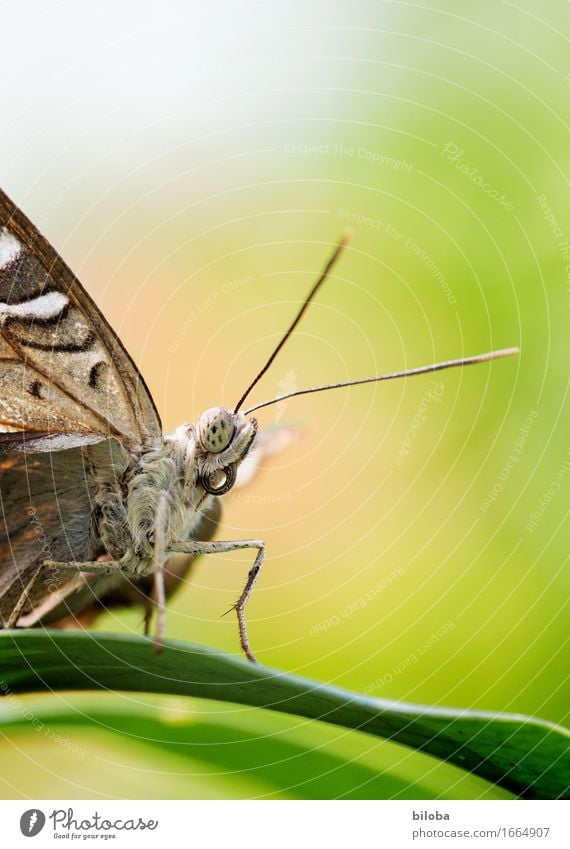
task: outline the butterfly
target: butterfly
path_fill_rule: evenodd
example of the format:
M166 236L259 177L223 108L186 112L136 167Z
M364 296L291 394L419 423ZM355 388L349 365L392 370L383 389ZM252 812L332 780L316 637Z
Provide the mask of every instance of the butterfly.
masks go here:
M349 237L345 233L276 348L232 409L220 406L203 411L195 423L182 423L173 433L163 434L160 417L146 384L119 338L69 268L21 210L0 190L0 578L0 626L4 628L60 625L72 622L88 625L100 611L115 605L141 604L147 633L154 610L157 614L155 648L160 649L165 632L166 600L186 577L192 561L200 555L250 549L254 558L242 592L234 605L242 650L249 660L255 662L247 631L245 608L260 574L266 549L262 539L212 540L221 517L220 500L236 483L239 466L254 449L263 453L264 437L251 413L294 396L483 362L517 353L516 347L393 373L292 391L242 410L248 396L289 339L345 247Z

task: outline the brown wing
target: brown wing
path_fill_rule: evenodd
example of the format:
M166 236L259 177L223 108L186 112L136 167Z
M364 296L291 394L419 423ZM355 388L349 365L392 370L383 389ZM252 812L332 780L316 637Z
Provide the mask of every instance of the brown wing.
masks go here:
M18 432L50 434L96 434L103 437L114 436L131 443L140 443L161 433L160 419L145 383L129 355L94 303L61 258L12 201L0 189L0 433Z
M51 453L24 453L18 450L5 452L0 457L0 626L5 626L25 587L44 560L81 561L91 557L92 497L90 476L81 448L73 448L66 451ZM28 612L46 599L61 597L82 584L83 576L76 573L44 569L34 585L23 613Z

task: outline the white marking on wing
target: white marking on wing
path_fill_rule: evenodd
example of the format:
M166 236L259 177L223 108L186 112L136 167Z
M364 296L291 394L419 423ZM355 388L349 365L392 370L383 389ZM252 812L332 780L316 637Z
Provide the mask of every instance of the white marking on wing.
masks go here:
M53 291L24 302L17 304L13 304L0 303L0 321L10 317L25 319L49 319L57 317L69 303L69 298L61 292Z
M15 237L4 228L0 232L0 270L8 266L17 259L21 251L21 245Z

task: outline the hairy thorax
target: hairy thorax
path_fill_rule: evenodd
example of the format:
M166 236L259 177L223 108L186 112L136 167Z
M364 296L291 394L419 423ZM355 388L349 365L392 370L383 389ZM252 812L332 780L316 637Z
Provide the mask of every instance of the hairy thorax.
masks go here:
M187 539L200 518L199 507L206 507L204 494L196 485L196 472L193 460L195 443L192 427L177 430L174 435L161 438L149 443L137 454L130 454L113 439L87 449L93 474L94 486L95 518L93 532L93 550L96 557L107 556L122 563L130 574L146 575L152 573L155 526L159 499L167 499L168 519L165 542L167 547L174 540Z

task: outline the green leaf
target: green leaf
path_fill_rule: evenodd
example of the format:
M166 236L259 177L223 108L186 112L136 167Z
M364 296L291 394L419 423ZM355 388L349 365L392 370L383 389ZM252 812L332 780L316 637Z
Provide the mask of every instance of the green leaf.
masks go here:
M26 779L27 797L41 798L46 784L54 797L67 798L74 785L85 785L84 798L102 792L110 797L124 795L125 776L137 773L137 785L129 784L129 798L194 798L365 799L402 799L513 798L511 793L476 776L417 752L411 753L403 747L333 726L239 705L233 706L193 699L184 702L178 697L141 695L142 704L134 694L64 694L46 697L42 695L22 697L0 700L0 752L6 781L4 792L12 796L19 784L19 773L25 770L19 751L37 760L36 747L41 751L40 759L58 779L40 775L40 769ZM46 755L37 731L55 741ZM158 783L152 772L163 775ZM3 736L9 745L1 746Z
M430 707L363 697L358 694L249 663L201 646L169 641L159 656L153 652L152 639L102 634L31 630L0 633L0 655L3 661L0 688L3 694L58 690L121 690L192 696L259 707L314 719L369 733L410 747L448 761L520 795L531 798L556 798L569 795L570 774L569 731L548 722L520 715Z

